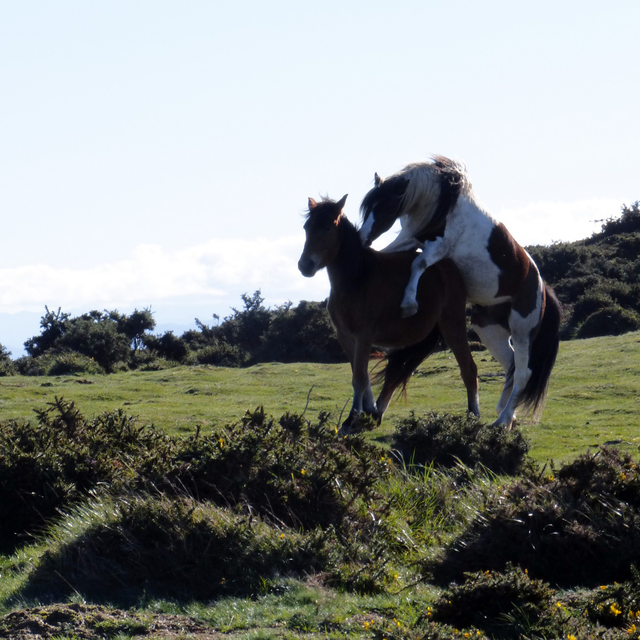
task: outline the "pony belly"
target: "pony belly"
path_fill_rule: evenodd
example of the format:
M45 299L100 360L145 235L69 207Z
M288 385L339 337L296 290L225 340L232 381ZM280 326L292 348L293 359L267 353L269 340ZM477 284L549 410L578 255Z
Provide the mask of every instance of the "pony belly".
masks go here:
M443 240L447 248L447 254L454 262L462 275L467 292L467 300L474 304L491 305L507 301L507 297L498 297L501 270L493 261L488 250L489 242L495 226L495 221L474 204L465 199L456 209L447 226Z
M509 296L498 296L499 286L500 269L492 262L487 254L486 256L454 256L453 259L463 278L467 294L467 302L484 306L489 306L508 301Z

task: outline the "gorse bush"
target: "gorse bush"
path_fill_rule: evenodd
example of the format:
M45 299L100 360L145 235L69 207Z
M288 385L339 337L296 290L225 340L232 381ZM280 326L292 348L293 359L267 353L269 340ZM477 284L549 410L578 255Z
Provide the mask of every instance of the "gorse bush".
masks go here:
M120 410L102 415L92 420L86 420L72 403L57 398L46 410L38 411L36 423L10 421L0 425L0 550L8 551L24 540L20 536L40 530L59 509L80 499L98 486L106 486L114 490L139 487L149 482L157 482L175 456L175 442L153 428L138 425L135 419Z
M78 373L109 373L128 369L163 367L159 360L175 364L205 364L230 367L243 367L262 362L344 362L346 358L337 340L326 309L326 303L302 301L295 307L289 302L274 309L266 308L259 289L253 295L242 294L243 307L221 320L214 314L215 323L210 326L195 318L196 329L189 330L178 336L169 331L161 335L150 334L156 324L151 310L135 311L128 315L113 311L93 311L74 317L58 309L55 313L47 307L41 321L41 333L27 340L24 345L28 355L18 359L15 366L22 375L62 375Z
M631 458L613 449L604 448L595 454L585 454L572 463L562 466L557 473L520 479L500 492L482 509L469 527L450 547L442 559L428 567L439 581L449 582L467 572L504 570L509 562L528 570L533 576L564 587L593 586L627 579L640 554L640 468Z
M191 496L246 513L257 514L276 524L311 531L317 527L333 528L343 540L372 540L381 528L373 525L369 513L375 504L377 514L385 513L384 500L377 485L390 471L390 460L361 438L340 439L324 415L313 425L297 415L285 415L278 421L268 418L262 409L247 413L240 422L204 436L199 433L189 438L171 438L119 411L87 420L72 403L57 398L45 411L39 411L36 424L11 421L0 426L0 541L3 550L10 550L21 542L21 535L41 530L58 511L99 490L117 493L152 489L167 495Z
M556 293L566 309L562 333L563 339L594 337L604 335L615 335L640 329L640 287L637 282L640 275L640 202L636 202L629 207L623 206L620 218L610 218L603 223L601 232L593 234L591 238L571 243L558 243L548 246L527 247L537 264L545 281L554 287Z
M87 420L72 403L57 399L30 423L11 421L0 425L0 538L5 554L36 538L39 544L2 559L3 575L24 572L9 603L75 598L130 606L170 599L176 606L228 597L275 597L294 582L309 581L324 595L314 595L306 613L287 618L291 632L311 629L338 634L364 633L387 639L512 638L616 638L640 636L640 576L633 566L640 554L640 465L612 448L582 456L556 470L528 465L522 436L488 427L476 420L442 415L415 417L398 425L395 445L404 447L405 463L386 448L367 442L363 436L340 437L327 414L312 420L292 413L275 420L259 408L232 424L170 438L119 410ZM366 601L370 617L352 611L306 622L318 600L335 598L335 590L386 595ZM520 470L515 478L486 473L486 468ZM20 637L15 628L0 622L0 637Z
M519 430L485 424L473 415L457 416L446 414L431 413L418 417L412 412L410 417L398 422L392 439L392 448L399 452L407 464L427 465L434 464L445 467L454 467L460 462L469 467L481 465L496 473L515 474L520 470L525 462L529 446Z
M465 575L464 582L448 587L427 611L427 619L461 628L477 627L490 634L495 638L509 638L520 637L523 630L517 620L526 620L528 626L539 626L542 619L551 608L555 592L548 584L542 581L531 579L527 573L518 567L507 566L504 573L487 571Z
M308 572L328 569L336 546L330 534L319 531L303 534L290 529L278 529L263 522L260 518L242 515L194 499L128 495L117 498L102 497L72 509L50 531L48 549L30 578L24 594L31 597L60 598L74 592L89 598L103 598L129 605L136 603L143 592L150 597L183 600L208 600L220 596L258 593L270 580L285 576L300 576Z

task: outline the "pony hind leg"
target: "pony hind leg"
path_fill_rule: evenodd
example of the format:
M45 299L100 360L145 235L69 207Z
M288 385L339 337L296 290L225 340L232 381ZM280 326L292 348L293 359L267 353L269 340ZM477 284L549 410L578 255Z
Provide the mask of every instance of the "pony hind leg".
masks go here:
M515 421L516 410L521 404L526 403L521 396L532 374L530 366L530 355L532 342L539 324L540 318L539 314L533 313L526 317L522 317L517 311L512 311L509 321L511 330L511 339L513 350L512 389L507 401L503 406L496 424L512 425Z
M513 370L513 386L511 393L498 418L497 424L513 425L515 421L515 411L520 406L524 406L525 410L535 409L540 399L535 397L529 397L528 384L533 375L531 355L533 342L540 328L544 312L545 290L537 269L532 262L529 270L517 295L513 298L511 310L508 319L508 323L511 334L511 344L514 353Z
M394 393L398 387L405 388L414 372L421 363L432 354L438 344L441 333L436 325L431 332L419 343L398 349L388 354L385 368L376 376L375 380L385 379L376 403L378 414L378 420L381 421Z
M448 309L440 319L438 325L447 344L453 353L458 364L461 376L467 392L468 412L480 416L477 368L470 349L467 334L464 300L460 300L455 310Z
M477 334L481 341L501 366L505 374L505 381L501 395L496 408L497 413L501 414L512 394L514 374L514 351L511 344L511 331L508 324L508 319L511 305L503 304L490 307L474 306L471 315L471 327Z

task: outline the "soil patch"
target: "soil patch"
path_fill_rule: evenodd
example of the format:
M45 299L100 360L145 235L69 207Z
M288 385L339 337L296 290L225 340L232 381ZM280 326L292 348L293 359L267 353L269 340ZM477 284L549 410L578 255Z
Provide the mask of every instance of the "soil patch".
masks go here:
M175 638L193 638L193 640L218 640L224 636L185 616L156 614L107 608L102 606L79 604L57 604L12 612L0 619L0 638L15 640L47 640L64 635L76 637L80 640L102 640L122 635L144 638L160 638L168 640Z

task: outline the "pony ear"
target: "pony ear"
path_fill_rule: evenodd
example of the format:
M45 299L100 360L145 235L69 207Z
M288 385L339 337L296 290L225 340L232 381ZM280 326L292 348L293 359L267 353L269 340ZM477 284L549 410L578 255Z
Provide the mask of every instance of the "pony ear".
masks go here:
M345 194L341 200L336 203L336 208L341 211L344 207L348 194Z
M316 207L317 205L317 203L313 198L309 197L308 200L308 207L310 211Z
M382 184L383 180L379 175L377 172L376 172L374 176L374 185L376 188L380 186Z

